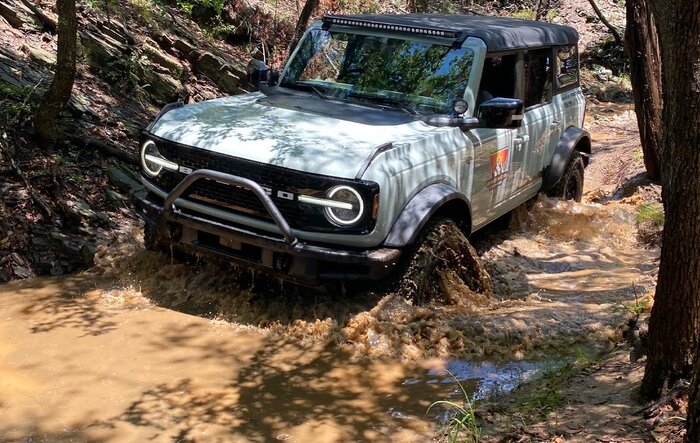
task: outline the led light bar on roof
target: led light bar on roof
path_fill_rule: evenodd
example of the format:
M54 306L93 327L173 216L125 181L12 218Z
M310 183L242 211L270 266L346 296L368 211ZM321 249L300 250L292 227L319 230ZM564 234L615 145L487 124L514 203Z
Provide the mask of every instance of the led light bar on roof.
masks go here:
M355 27L361 27L365 28L422 35L454 39L460 42L463 40L461 32L441 28L423 27L410 25L394 24L342 17L332 16L323 17L324 29L329 29L331 25L337 25Z

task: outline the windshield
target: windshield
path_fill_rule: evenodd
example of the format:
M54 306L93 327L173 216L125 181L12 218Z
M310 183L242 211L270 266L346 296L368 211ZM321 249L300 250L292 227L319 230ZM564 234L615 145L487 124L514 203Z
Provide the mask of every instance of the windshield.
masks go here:
M456 100L462 99L467 85L473 59L473 50L466 48L454 49L450 47L422 41L366 35L342 33L316 29L311 31L301 44L279 85L286 87L306 89L321 96L374 102L381 105L396 106L418 113L450 113Z

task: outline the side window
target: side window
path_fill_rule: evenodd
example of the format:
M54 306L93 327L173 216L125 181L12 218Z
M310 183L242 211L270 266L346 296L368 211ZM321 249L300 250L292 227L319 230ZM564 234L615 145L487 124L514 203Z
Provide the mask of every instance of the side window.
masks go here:
M579 68L578 51L576 45L559 48L556 51L557 55L556 59L557 63L557 79L559 88L564 88L578 83L579 79Z
M485 59L480 88L477 98L477 106L492 98L500 97L507 98L513 98L518 97L517 88L517 54L509 54L507 55L495 55L489 56Z
M552 52L551 48L529 51L526 56L525 73L525 107L531 107L549 101L551 97L552 73Z

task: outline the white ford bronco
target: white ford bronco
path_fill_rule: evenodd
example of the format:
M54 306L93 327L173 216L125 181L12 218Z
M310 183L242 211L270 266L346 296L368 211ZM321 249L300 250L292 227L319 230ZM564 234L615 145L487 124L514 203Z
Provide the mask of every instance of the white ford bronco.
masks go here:
M146 242L149 247L172 245L197 253L212 254L251 268L261 268L290 280L311 284L332 280L383 279L412 258L420 242L447 222L459 227L466 237L540 193L580 201L591 145L589 134L582 129L586 104L579 84L578 34L570 27L532 21L480 16L408 14L328 16L310 26L280 74L256 60L248 66L252 82L259 83L261 91L188 105L169 104L144 132L140 150L143 188L134 194L146 221Z

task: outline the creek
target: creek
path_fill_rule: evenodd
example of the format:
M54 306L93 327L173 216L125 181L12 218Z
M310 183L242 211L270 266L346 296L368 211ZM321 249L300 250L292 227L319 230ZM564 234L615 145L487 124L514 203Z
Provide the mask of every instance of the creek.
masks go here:
M432 402L444 399L463 401L457 379L472 399L502 394L580 352L594 353L608 349L619 340L630 315L623 305L648 296L655 279L658 251L637 245L633 203L581 204L541 199L515 213L509 229L486 232L474 240L494 280L495 294L491 300L466 296L463 288L446 286L451 304L432 302L420 307L390 294L360 294L345 296L302 290L293 286L265 285L255 287L236 274L212 265L187 266L147 251L132 237L99 249L94 270L71 277L29 280L0 286L0 408L3 412L0 440L32 438L36 441L178 439L213 441L424 441L435 436L435 426L448 417L439 406L425 413Z

